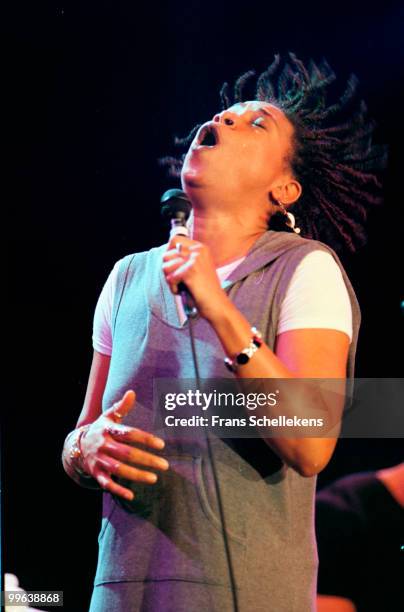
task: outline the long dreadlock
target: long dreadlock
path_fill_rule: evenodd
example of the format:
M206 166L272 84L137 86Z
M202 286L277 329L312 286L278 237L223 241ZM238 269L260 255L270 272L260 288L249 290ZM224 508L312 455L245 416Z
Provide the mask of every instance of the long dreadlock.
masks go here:
M273 63L257 77L255 99L268 102L281 109L294 127L292 150L288 162L295 178L302 186L302 194L292 207L303 236L320 240L339 250L344 248L353 251L366 242L365 223L368 207L382 203L382 187L378 175L387 165L387 146L372 144L375 122L367 118L367 107L363 100L357 100L358 78L352 74L349 78L344 92L337 103L327 106L327 88L337 77L324 59L318 66L311 59L308 68L290 51L289 56L291 63L286 62L277 79L274 77L280 66L280 55L275 55ZM224 83L220 91L222 110L243 100L242 92L247 81L256 73L251 70L239 76L235 83L231 101L228 83ZM159 160L162 165L169 165L169 175L179 177L185 157L185 153L180 158L166 157ZM190 144L201 123L184 138L175 138L175 144L185 146ZM285 224L279 225L279 215L272 215L269 227L287 230Z

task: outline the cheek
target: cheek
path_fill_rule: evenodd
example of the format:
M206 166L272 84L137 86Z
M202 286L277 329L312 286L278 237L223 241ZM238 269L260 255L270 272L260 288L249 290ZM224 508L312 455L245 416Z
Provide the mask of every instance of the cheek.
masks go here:
M239 154L234 160L238 168L238 170L246 179L260 184L269 182L277 171L279 163L276 155L269 154L268 151L257 148L251 147L247 145L242 145Z

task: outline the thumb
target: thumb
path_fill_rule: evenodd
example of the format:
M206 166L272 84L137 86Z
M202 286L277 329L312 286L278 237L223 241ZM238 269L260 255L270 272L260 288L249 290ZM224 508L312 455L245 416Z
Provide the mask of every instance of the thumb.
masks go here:
M135 404L136 394L134 390L127 390L121 400L115 402L111 408L107 411L106 415L110 418L115 421L127 415L132 408L133 408Z

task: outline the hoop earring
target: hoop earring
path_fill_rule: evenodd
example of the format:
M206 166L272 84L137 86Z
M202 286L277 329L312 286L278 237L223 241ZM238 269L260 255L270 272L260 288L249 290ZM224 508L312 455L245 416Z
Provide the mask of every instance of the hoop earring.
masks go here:
M287 217L286 224L288 227L292 229L294 233L299 234L300 234L301 230L301 229L295 226L296 220L295 222L295 217L292 213L288 212L287 211L283 203L277 200L277 204L280 208L283 214Z

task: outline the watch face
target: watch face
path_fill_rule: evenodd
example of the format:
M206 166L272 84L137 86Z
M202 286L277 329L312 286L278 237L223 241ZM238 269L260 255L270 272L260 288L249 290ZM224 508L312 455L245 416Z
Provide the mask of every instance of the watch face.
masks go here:
M243 365L247 363L249 360L249 356L244 353L239 353L241 354L237 355L236 360L239 365Z

